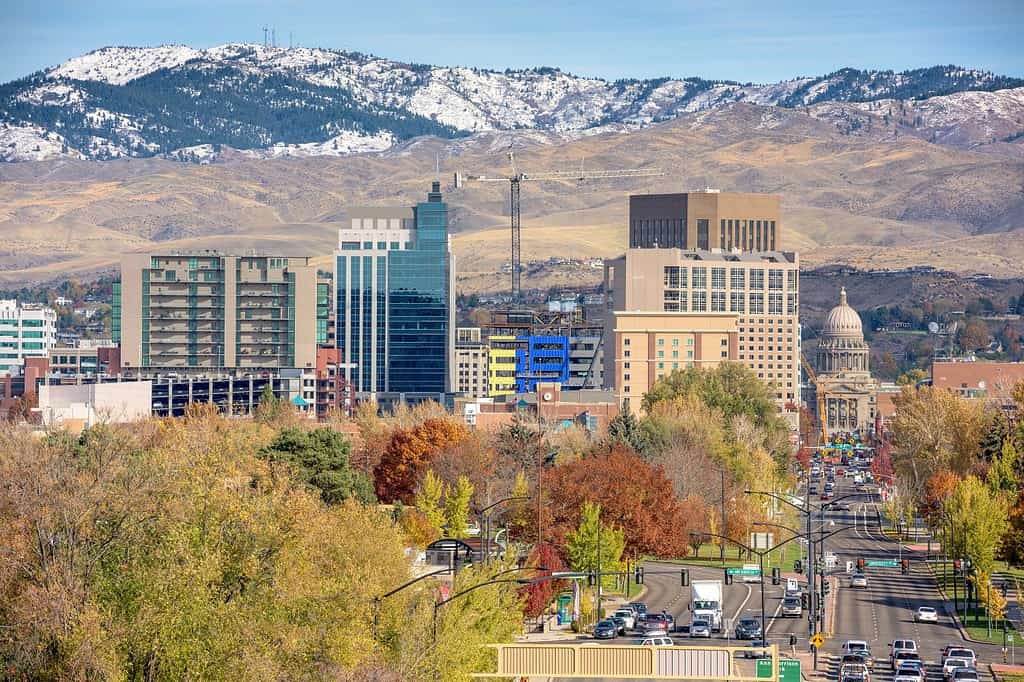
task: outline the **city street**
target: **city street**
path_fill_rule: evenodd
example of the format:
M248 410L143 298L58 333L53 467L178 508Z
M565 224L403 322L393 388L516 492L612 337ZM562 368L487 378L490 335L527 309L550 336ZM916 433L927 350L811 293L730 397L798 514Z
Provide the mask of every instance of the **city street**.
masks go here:
M980 677L989 678L985 663L1002 661L1002 654L999 646L965 642L947 612L921 553L906 549L883 534L879 525L877 495L864 495L843 500L850 509L814 515L813 527L819 527L821 518L832 529L848 526L853 528L826 540L825 550L837 554L835 596L827 601L829 610L835 604L835 614L827 614L827 641L819 652L819 671L831 679L838 678L838 659L846 640L866 640L876 661L871 681L888 682L893 676L888 664L889 643L896 639L914 639L926 665L928 681L942 680L938 666L941 647L955 642L972 648L978 656ZM680 587L679 564L649 561L644 564L646 592L642 598L652 612L666 610L674 616L681 630L689 624L690 587ZM796 652L808 652L808 617L784 618L779 615L785 585L772 586L769 574L765 582L766 638L788 656L790 633L797 635ZM738 576L732 586L724 586L724 616L734 628L737 617L760 617L760 584L743 583ZM904 576L899 568L866 568L867 588L851 588L846 562L910 559L910 573ZM732 632L722 632L708 640L692 640L682 631L673 633L674 642L681 645L733 643ZM689 567L691 580L711 579L724 580L723 569L711 567ZM933 606L940 616L937 623L915 623L914 614L919 606ZM836 499L856 493L851 483L836 479ZM601 643L623 644L636 642L638 637L623 637ZM805 662L804 675L812 674L811 665ZM793 566L785 566L784 573L790 572Z

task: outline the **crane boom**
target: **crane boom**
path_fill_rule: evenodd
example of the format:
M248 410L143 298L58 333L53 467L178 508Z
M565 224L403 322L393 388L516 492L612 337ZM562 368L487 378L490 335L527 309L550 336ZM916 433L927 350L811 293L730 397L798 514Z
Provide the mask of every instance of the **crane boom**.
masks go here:
M809 381L814 384L817 408L817 414L821 435L821 445L825 446L828 442L827 436L825 406L825 398L816 374L811 367L804 354L801 351L800 356L801 363Z
M660 169L647 169L643 168L608 170L553 171L536 173L521 172L517 167L514 152L508 151L508 157L511 165L512 173L507 176L495 176L455 174L455 187L460 188L465 181L482 182L497 182L508 183L510 187L511 257L512 272L511 295L513 304L518 302L521 289L520 285L521 219L520 185L524 181L579 181L618 178L650 177L664 175Z

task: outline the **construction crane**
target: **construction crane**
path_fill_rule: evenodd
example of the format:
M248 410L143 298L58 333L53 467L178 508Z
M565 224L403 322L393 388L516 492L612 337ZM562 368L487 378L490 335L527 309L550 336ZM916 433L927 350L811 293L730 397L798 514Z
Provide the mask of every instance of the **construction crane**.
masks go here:
M821 445L824 446L828 444L826 424L825 401L824 393L820 385L816 374L811 367L804 354L801 351L800 356L801 363L809 381L814 385L817 405L817 415L821 433Z
M584 171L581 167L580 171L554 171L538 173L525 173L517 167L514 151L510 149L507 154L511 167L511 174L507 176L492 176L455 174L455 188L461 188L466 181L481 182L495 182L508 183L510 187L510 209L512 254L511 259L512 273L511 292L513 304L519 300L521 290L520 281L521 241L521 213L520 186L523 181L558 181L575 180L579 181L599 179L660 176L664 173L659 169L629 169Z

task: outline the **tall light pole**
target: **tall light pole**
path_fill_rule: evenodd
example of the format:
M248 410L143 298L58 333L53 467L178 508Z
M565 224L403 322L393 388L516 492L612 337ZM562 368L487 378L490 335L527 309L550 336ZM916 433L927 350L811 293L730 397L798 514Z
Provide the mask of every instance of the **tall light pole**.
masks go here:
M499 505L510 501L525 500L531 499L527 496L509 496L493 503L482 509L480 512L484 517L485 523L485 553L484 560L485 566L489 565L490 559L491 536L490 527L490 515L488 512Z

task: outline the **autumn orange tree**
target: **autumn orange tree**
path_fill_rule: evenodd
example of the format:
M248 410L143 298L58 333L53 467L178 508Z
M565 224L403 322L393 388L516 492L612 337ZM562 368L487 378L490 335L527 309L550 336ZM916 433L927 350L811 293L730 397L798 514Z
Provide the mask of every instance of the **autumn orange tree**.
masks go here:
M404 505L412 503L420 479L438 452L455 445L468 438L469 434L467 427L451 418L431 418L409 429L398 429L392 435L378 465L373 470L375 490L378 499L384 502L401 501Z
M645 554L676 557L686 555L688 531L703 528L704 519L694 518L675 496L671 482L660 467L654 467L622 444L616 444L607 449L555 467L545 475L545 489L549 496L545 509L547 519L544 524L547 537L561 545L568 534L578 527L584 502L596 503L602 507L602 523L616 522L625 532L627 554Z

